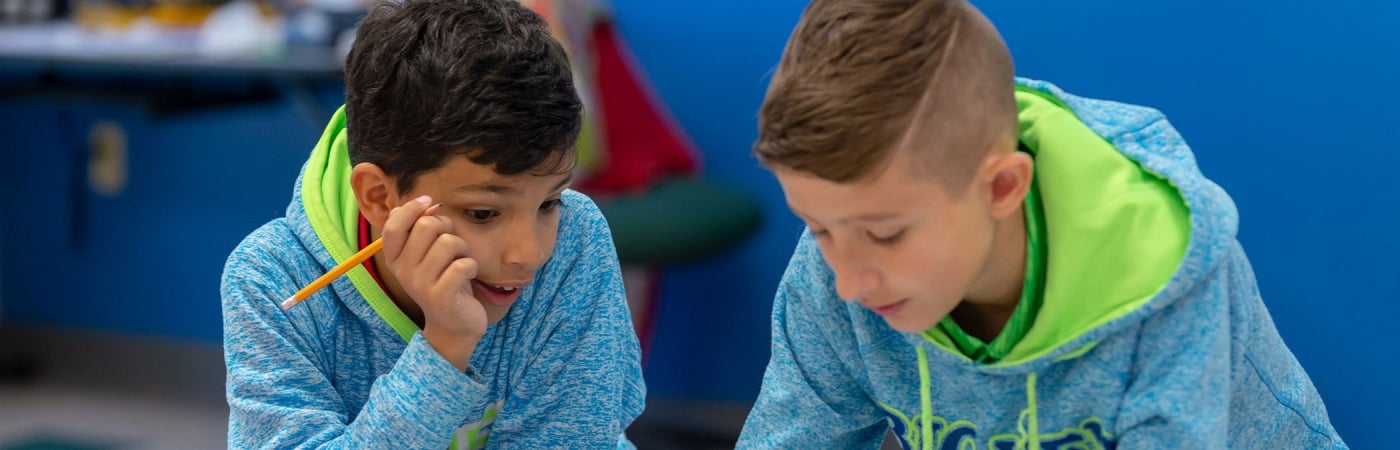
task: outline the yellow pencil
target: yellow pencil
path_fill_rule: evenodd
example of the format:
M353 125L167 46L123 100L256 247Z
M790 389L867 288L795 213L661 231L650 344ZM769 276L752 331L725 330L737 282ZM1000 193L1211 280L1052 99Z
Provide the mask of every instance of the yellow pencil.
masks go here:
M326 286L356 266L361 264L382 249L383 242L381 237L354 254L350 258L338 265L333 269L312 282L281 303L281 309L288 310L308 298L317 291ZM430 215L437 210L442 203L438 203L425 210L422 215Z
M350 258L297 292L291 297L281 303L281 309L287 310L308 298L314 293L374 255L382 248L382 237L351 256Z

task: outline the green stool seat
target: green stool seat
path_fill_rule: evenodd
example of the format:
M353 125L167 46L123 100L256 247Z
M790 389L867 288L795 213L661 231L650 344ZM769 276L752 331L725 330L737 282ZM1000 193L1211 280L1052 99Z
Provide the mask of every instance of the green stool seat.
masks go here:
M689 262L716 255L739 243L758 227L761 217L761 209L757 201L746 193L701 179L689 178L676 178L659 181L655 186L641 194L611 197L598 200L599 206L610 226L621 263L652 266Z

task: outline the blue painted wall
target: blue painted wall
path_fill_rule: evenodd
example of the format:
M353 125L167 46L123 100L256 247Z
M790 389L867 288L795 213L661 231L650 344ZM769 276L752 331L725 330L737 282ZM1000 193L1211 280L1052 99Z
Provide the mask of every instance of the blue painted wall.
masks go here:
M776 63L783 44L804 3L792 1L709 0L702 2L614 1L620 27L659 94L702 152L704 174L754 194L766 211L760 231L727 256L671 269L665 273L655 339L646 371L651 394L751 403L757 392L768 356L768 328L772 297L800 230L800 223L787 211L777 184L748 154L756 133L756 114L767 84L767 74Z
M1386 284L1400 268L1400 208L1391 168L1400 163L1391 138L1400 92L1385 85L1400 68L1400 4L1382 1L1302 2L1177 1L1173 2L1021 2L991 0L976 2L1002 31L1016 59L1019 75L1052 80L1073 93L1153 106L1164 111L1196 149L1203 171L1233 194L1242 215L1240 238L1252 258L1264 296L1284 337L1314 379L1341 434L1355 448L1382 448L1383 417L1368 409L1400 401L1400 353L1395 349L1400 333L1391 323L1400 315L1400 297ZM754 119L769 74L805 2L795 0L675 2L614 0L622 30L663 98L703 151L708 175L743 187L758 196L769 212L760 235L724 258L672 270L668 276L657 339L647 375L654 394L750 401L756 394L766 356L767 317L773 291L800 227L783 206L780 190L747 154L755 135Z

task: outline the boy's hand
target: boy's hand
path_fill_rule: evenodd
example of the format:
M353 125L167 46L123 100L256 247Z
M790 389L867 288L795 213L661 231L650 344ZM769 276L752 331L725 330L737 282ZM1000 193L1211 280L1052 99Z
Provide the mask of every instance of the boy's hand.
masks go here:
M467 368L472 352L486 330L487 319L485 310L473 294L471 281L477 276L477 262L469 256L467 243L454 233L451 219L431 215L438 208L424 195L391 211L383 230L383 250L386 262L401 286L424 313L424 337L433 348L461 371Z

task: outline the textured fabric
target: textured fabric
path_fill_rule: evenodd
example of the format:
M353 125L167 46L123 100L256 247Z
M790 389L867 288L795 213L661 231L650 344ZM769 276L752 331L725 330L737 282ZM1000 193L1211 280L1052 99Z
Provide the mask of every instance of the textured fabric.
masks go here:
M1045 264L1057 270L1047 270L1041 298L1033 320L1017 342L993 361L980 360L993 365L1014 365L1038 358L1084 333L1147 303L1163 288L1182 261L1191 232L1189 213L1180 193L1168 181L1125 156L1086 125L1058 99L1028 88L1019 88L1015 95L1019 110L1021 147L1036 156L1034 190L1042 198L1042 214L1052 226L1047 226ZM952 350L959 336L948 318L923 334L935 344ZM1066 267L1081 268L1094 267L1093 271L1059 270ZM1016 315L1028 313L1030 309L1018 306ZM1039 237L1029 232L1028 243ZM1035 264L1028 260L1027 270L1035 268Z
M1262 301L1250 265L1236 238L1238 214L1225 192L1201 174L1187 145L1160 113L1152 109L1072 96L1045 82L1021 79L1017 82L1067 106L1082 123L1124 155L1175 186L1189 208L1190 235L1184 258L1165 284L1144 302L1129 302L1132 308L1086 322L1094 324L1042 353L1010 363L979 364L920 335L894 331L879 316L855 304L840 301L833 288L833 277L809 231L802 236L775 298L772 325L772 355L759 397L740 438L739 448L876 448L888 426L907 448L1057 449L1061 448L1344 448L1312 383L1280 337ZM1049 278L1063 271L1106 286L1121 280L1099 276L1106 268L1092 264L1056 265L1056 204L1047 185L1041 184L1049 238ZM1114 229L1102 237L1154 239L1130 229ZM1042 180L1077 172L1038 172ZM1043 313L1025 339L1031 340L1044 319ZM1056 298L1047 292L1045 311Z
M226 263L222 285L228 401L230 406L229 441L230 448L366 448L445 449L455 440L460 448L631 448L621 433L643 409L645 390L639 367L639 349L626 306L615 253L605 220L589 198L572 190L564 193L557 244L551 257L501 321L489 327L473 353L467 373L459 372L428 344L410 320L406 335L395 330L367 301L366 296L388 297L361 266L286 312L277 304L337 264L355 241L355 235L322 236L317 233L354 233L357 215L343 209L352 203L333 197L349 179L343 167L316 171L323 179L300 177L285 215L252 232L232 253ZM307 166L343 159L343 133L339 114L322 140ZM308 213L338 225L313 229ZM326 193L317 202L303 202L303 192Z

